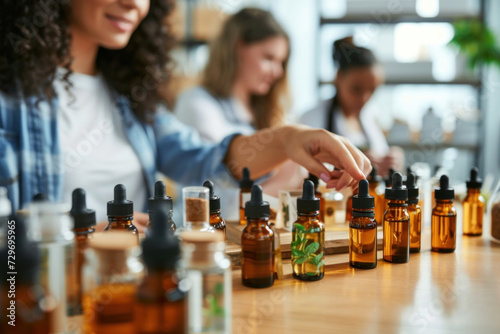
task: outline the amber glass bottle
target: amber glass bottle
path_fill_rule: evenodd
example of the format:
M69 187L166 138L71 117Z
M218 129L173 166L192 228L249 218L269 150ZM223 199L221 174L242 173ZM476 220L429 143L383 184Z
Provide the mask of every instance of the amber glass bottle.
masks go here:
M467 195L463 203L463 231L464 235L473 236L478 236L482 235L483 218L485 207L485 203L484 199L480 193L480 191L482 184L482 180L478 178L478 170L475 166L470 173L470 179L467 183Z
M165 183L161 181L156 181L154 189L154 196L148 199L148 210L149 218L148 227L145 234L149 237L150 231L150 226L153 221L154 213L159 210L166 212L168 216L167 220L163 221L163 223L167 224L167 230L170 232L176 232L176 225L172 219L173 211L173 202L171 197L166 195L166 188Z
M396 263L405 263L409 261L409 252L410 242L409 244L410 232L409 227L410 221L410 217L407 210L408 191L406 187L402 185L402 175L399 173L394 173L392 180L392 188L386 188L385 197L389 201L387 210L384 215L383 240L383 256L385 261Z
M96 220L95 211L86 208L86 194L84 190L79 187L72 192L72 207L70 213L74 221L74 229L76 245L76 279L78 292L77 301L78 309L77 313L82 314L82 273L85 257L85 252L88 247L88 242L93 236L95 230Z
M124 231L129 232L137 236L137 242L139 245L139 237L137 228L133 224L133 202L126 199L126 190L125 185L119 184L114 187L114 200L108 201L107 206L108 225L105 227L104 232L109 231Z
M209 221L210 219L210 225L215 229L222 232L224 236L224 242L226 237L226 223L224 219L221 215L220 198L214 194L214 185L212 181L208 180L204 182L203 186L210 190L210 216Z
M369 191L369 184L367 180L359 180L359 193L353 197L353 208L352 217L349 226L349 259L351 267L362 269L371 269L377 267L377 224L374 211L375 205L375 201L374 196L370 196Z
M4 265L0 275L0 305L2 312L0 319L0 333L11 334L44 334L53 333L64 330L63 318L56 319L52 313L55 300L46 295L38 280L42 258L42 253L37 244L28 240L25 222L19 214L7 220L7 231L13 231L4 236L3 246L0 250L0 259ZM10 274L11 270L17 274ZM12 250L16 251L14 256Z
M387 188L392 188L393 176L395 172L394 169L390 168L389 171L388 177L385 180L385 187L387 192ZM386 198L384 193L384 215L388 208L389 199Z
M302 197L297 199L298 216L292 227L292 240L291 245L293 277L300 280L309 281L321 280L324 276L324 263L325 227L323 222L319 220L320 200L314 195L314 185L312 181L306 180L303 185L303 190Z
M325 223L326 202L322 195L322 194L319 190L319 178L313 174L309 173L308 180L312 181L314 185L314 193L316 197L320 199L319 219L321 222Z
M449 187L449 180L446 175L442 175L440 179L440 187L435 189L434 193L436 205L432 212L431 233L431 250L437 252L454 252L456 245L456 211L453 205L454 193L454 189Z
M421 246L421 215L422 217L421 209L419 205L419 189L416 185L416 177L414 173L410 172L407 176L407 181L406 181L408 192L408 202L407 200L408 207L407 209L410 216L410 253L416 253L420 252Z
M374 197L375 206L374 210L375 216L375 220L380 227L383 223L383 216L385 212L385 199L383 190L382 186L383 179L377 174L377 170L374 166L368 178L369 184L369 189L370 195Z
M246 202L250 201L251 191L254 181L250 179L250 170L246 167L244 167L242 173L242 178L239 185L240 190L239 197L240 222L241 225L246 225L245 208Z
M142 281L138 286L134 308L135 334L168 334L187 333L187 328L185 292L178 287L179 281L176 270L176 266L181 256L179 240L174 236L169 224L169 215L167 210L160 208L153 213L151 227L151 232L142 243L142 256L147 272Z
M137 258L140 251L135 235L122 231L112 231L96 234L89 242L89 247L86 254L83 283L84 287L83 302L84 319L83 334L135 334L134 321L134 306L136 298L137 286L141 278L143 267Z
M251 200L245 204L245 213L247 220L247 224L243 230L241 239L242 251L242 284L249 287L262 288L274 285L274 234L272 230L268 225L269 220L270 208L269 203L262 200L262 188L257 185L253 185L251 193Z
M358 190L354 190L352 195L348 198L346 205L346 223L350 223L350 222L352 219L352 207L353 197L358 194Z

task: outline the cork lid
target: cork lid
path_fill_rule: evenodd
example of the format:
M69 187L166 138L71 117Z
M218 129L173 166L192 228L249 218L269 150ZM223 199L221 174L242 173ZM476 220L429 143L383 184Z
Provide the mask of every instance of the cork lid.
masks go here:
M184 243L204 244L213 243L224 242L223 233L211 233L196 231L187 231L181 233L181 238Z
M88 246L96 250L109 251L122 251L131 249L135 247L138 247L137 238L136 236L128 232L112 231L108 231L110 232L97 233L88 241Z
M186 231L180 234L183 245L182 244L183 252L192 266L199 266L204 267L213 265L214 261L214 252L219 251L223 251L225 247L225 243L223 241L223 233L215 233L199 232L195 231L191 232Z

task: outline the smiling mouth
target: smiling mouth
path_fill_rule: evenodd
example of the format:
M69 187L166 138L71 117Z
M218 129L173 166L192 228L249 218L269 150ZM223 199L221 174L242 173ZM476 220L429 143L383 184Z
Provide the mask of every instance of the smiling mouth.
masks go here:
M110 15L111 14L106 14L106 18L111 24L113 26L118 30L122 32L128 32L134 29L134 23L131 21L122 17Z

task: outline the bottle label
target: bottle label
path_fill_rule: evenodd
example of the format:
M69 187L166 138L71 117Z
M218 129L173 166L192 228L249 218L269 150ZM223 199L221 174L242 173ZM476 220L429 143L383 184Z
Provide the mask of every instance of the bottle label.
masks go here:
M324 271L325 260L324 259L324 232L319 228L311 228L306 230L304 226L298 223L294 223L292 234L291 250L292 264L294 272L299 275L316 276L320 276Z

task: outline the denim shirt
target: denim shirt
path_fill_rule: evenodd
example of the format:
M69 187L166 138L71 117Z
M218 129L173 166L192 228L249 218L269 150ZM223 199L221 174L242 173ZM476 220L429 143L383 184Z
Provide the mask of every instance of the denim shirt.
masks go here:
M51 201L61 202L64 168L62 163L57 121L58 103L57 98L47 101L31 97L25 98L18 94L8 95L0 92L0 186L6 187L14 210L18 210L31 201L34 194L45 193ZM158 170L182 185L201 185L208 178L220 183L237 185L223 161L232 140L236 134L228 136L220 143L210 145L202 139L195 130L183 124L172 114L160 106L151 125L139 120L133 113L128 99L118 95L115 100L128 139L142 165L145 186L150 197L151 195ZM140 204L146 210L147 198ZM91 191L91 184L86 191Z

